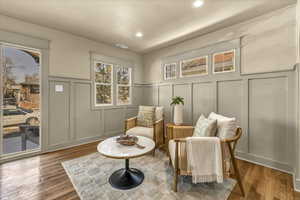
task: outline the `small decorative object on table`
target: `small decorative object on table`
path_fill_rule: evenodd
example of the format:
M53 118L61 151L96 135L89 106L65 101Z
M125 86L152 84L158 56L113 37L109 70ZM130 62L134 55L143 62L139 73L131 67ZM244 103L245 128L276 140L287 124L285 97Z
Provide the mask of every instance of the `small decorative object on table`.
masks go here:
M170 104L171 106L174 105L174 123L175 125L179 125L183 123L183 112L184 98L179 96L175 96L177 97L173 97L172 100L171 104Z
M136 142L138 142L138 137L131 135L122 135L116 138L116 142L122 145L129 146L131 146L136 145L137 147L143 149L141 148L145 148L144 146L140 145Z

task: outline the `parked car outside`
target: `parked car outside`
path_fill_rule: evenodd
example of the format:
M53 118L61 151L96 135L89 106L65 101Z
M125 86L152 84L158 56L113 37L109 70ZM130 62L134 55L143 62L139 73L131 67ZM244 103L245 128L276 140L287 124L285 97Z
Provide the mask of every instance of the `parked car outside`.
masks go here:
M38 110L34 110L24 109L19 107L13 106L5 106L3 110L3 126L4 128L22 125L22 124L35 125L39 125L40 113L40 111Z

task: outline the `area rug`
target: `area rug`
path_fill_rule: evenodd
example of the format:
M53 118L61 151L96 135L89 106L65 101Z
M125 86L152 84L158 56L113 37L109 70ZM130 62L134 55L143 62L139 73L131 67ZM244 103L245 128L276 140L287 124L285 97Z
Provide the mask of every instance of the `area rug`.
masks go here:
M236 181L232 179L225 179L223 184L212 183L200 184L192 184L191 178L187 176L186 177L180 176L178 184L178 192L176 193L172 190L173 182L173 168L169 165L169 161L166 155L161 152L157 152L154 158L152 155L148 155L130 160L130 167L137 168L144 172L145 178L143 183L139 186L130 190L119 190L112 188L108 181L109 176L117 169L124 168L125 162L124 160L111 159L104 157L98 153L95 153L71 160L62 162L62 164L79 196L83 200L150 200L154 199L157 200L177 200L181 199L190 200L198 199L205 200L225 200L227 199L236 183Z

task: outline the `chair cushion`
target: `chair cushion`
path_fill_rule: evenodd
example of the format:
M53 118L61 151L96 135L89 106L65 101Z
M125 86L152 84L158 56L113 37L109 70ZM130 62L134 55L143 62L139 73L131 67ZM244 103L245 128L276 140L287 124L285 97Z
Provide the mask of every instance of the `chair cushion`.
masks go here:
M155 118L155 107L153 106L139 106L139 110L137 118L137 126L150 127L148 128L153 127L153 125Z
M208 118L211 119L216 119L217 121L218 130L216 135L222 139L224 139L231 138L235 136L237 127L236 120L235 118L230 118L217 114L213 112L211 112Z
M207 137L216 136L217 128L217 120L215 119L209 119L204 117L206 116L202 115L201 115L198 120L196 125L194 129L193 137Z
M137 136L143 136L148 138L153 139L153 128L143 127L137 126L135 127L130 129L125 133L127 134Z
M160 106L161 107L156 107L155 112L155 121L159 121L159 120L163 119L164 108Z

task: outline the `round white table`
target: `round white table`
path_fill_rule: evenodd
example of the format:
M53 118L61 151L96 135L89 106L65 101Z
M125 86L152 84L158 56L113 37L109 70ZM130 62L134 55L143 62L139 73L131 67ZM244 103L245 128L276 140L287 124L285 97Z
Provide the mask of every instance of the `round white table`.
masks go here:
M149 153L154 150L155 146L154 141L148 138L141 136L137 136L138 138L137 144L146 147L142 149L137 147L136 145L132 146L125 146L116 142L117 135L116 137L112 137L105 140L99 143L97 148L98 152L107 157L115 159L125 159L125 168L120 169L116 171L111 175L109 179L109 183L115 188L120 189L130 189L135 187L139 185L143 182L144 178L143 172L137 169L129 167L129 159L139 157Z

